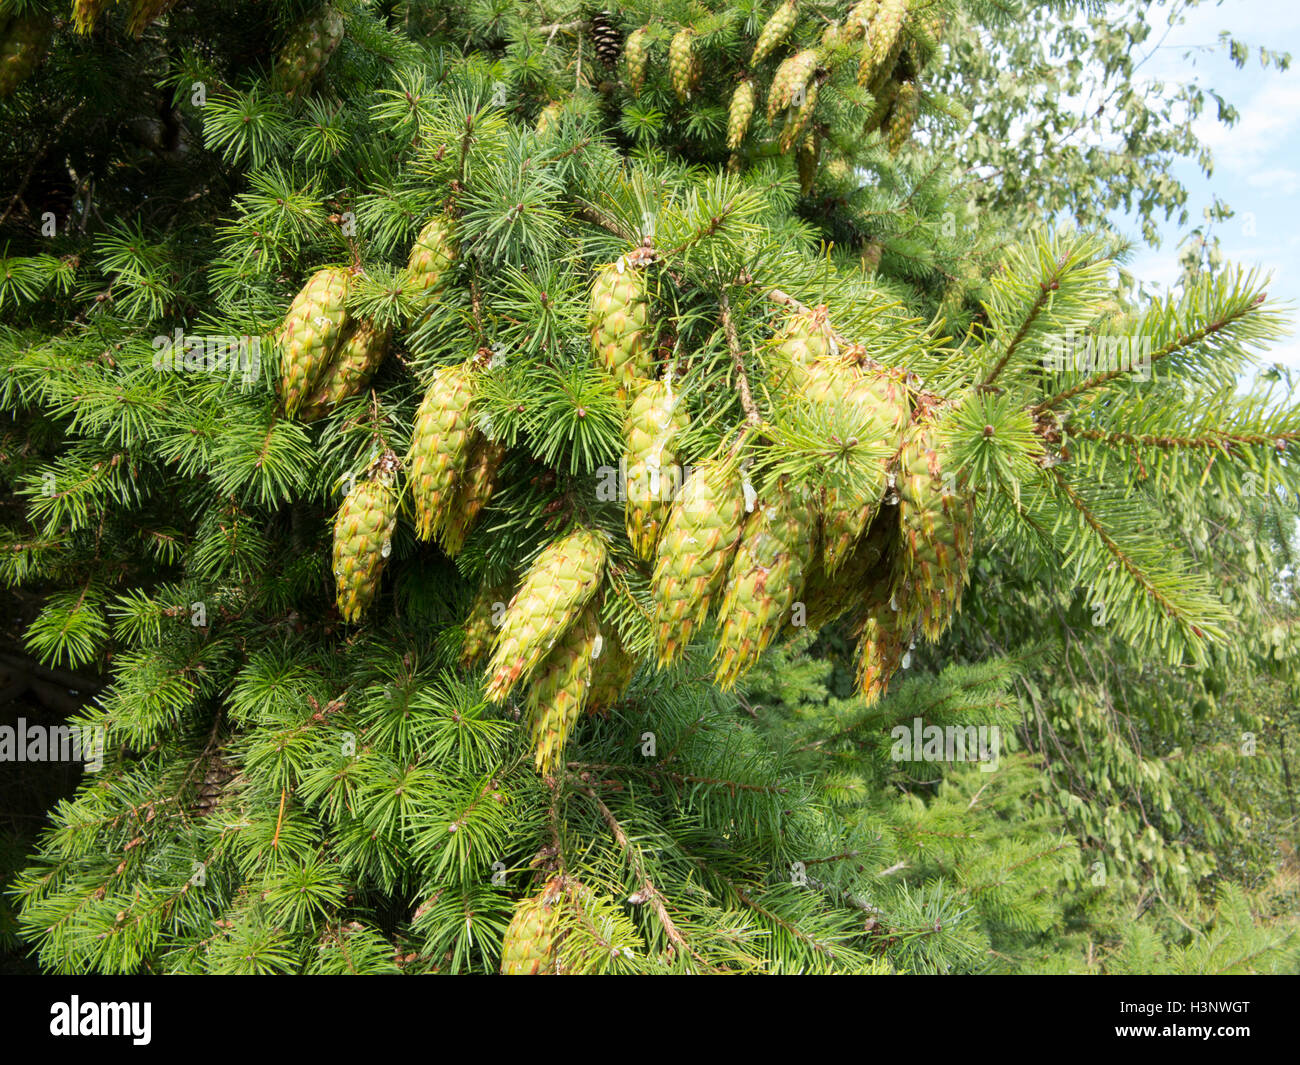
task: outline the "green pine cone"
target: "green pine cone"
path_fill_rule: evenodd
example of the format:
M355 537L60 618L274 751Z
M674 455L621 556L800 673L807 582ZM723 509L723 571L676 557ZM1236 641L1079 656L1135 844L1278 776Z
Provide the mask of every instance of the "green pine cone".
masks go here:
M798 141L802 145L802 136L812 118L819 92L819 83L814 79L808 83L802 103L788 111L786 122L780 135L779 146L782 153L788 153ZM804 184L802 172L800 185Z
M647 39L649 26L642 26L629 35L625 45L624 54L627 76L627 84L633 95L639 95L644 82L649 46Z
M487 699L497 703L503 701L515 684L526 680L556 642L569 628L598 588L606 557L606 543L600 535L590 530L578 528L547 545L530 566L518 591L508 605L504 619L498 630L494 653L488 668Z
M695 31L690 28L683 28L671 39L669 51L669 70L671 84L680 102L686 102L699 81L700 73L699 59L694 52Z
M600 654L595 658L586 708L588 714L607 714L609 709L620 700L634 676L640 661L627 651L616 628L612 626L605 626Z
M331 363L325 372L322 380L302 410L301 417L303 421L312 421L324 415L340 402L358 394L365 388L387 351L391 331L376 326L372 320L362 319L350 322Z
M278 91L293 97L306 91L325 66L344 36L344 20L342 14L331 6L327 5L301 19L293 28L278 55L272 77L272 85Z
M787 58L778 67L769 90L767 109L767 118L770 124L775 121L776 115L790 106L800 88L806 86L816 69L818 62L818 53L816 49L805 49Z
M10 95L36 68L44 58L52 35L52 21L47 15L32 13L11 18L3 24L3 29L0 33L0 98Z
M448 270L459 254L459 250L452 221L444 215L435 215L426 222L413 244L403 276L403 287L410 295L426 303L436 297L446 284Z
M490 500L495 489L498 470L507 450L506 446L477 434L473 442L459 481L442 542L444 549L449 556L454 557L459 554L468 535L473 529L480 513Z
M79 34L86 35L92 33L101 14L112 4L115 0L73 0L72 12L75 29Z
M808 380L808 368L816 362L828 357L832 349L832 343L825 305L806 312L791 313L785 316L773 337L767 343L767 361L770 385L775 389L792 392L804 386Z
M560 878L552 878L538 895L523 899L518 902L503 939L500 971L502 975L549 975L558 973L556 953L557 930L559 921L559 903L564 889Z
M798 11L796 0L785 0L770 17L763 26L750 61L750 66L755 66L774 52L791 32L796 24Z
M625 524L629 538L638 557L648 561L654 557L663 522L666 518L677 483L676 454L671 441L689 425L689 415L682 399L663 380L642 383L635 395L623 429L626 446L626 481Z
M969 578L969 565L973 550L974 496L965 486L964 480L946 459L937 422L931 417L914 424L908 434L900 460L898 487L902 540L898 583L895 589L915 604L914 610L928 639L935 640L945 631L960 606L962 593Z
M417 536L423 540L442 535L451 518L453 496L469 455L474 432L470 414L475 382L472 369L466 364L436 369L416 415L408 456L411 489Z
M909 137L913 126L919 113L919 90L915 82L907 81L900 85L894 103L888 131L888 146L891 154L897 154Z
M344 499L335 520L333 550L333 570L336 582L336 597L338 608L345 621L356 622L375 598L391 547L391 539L396 523L399 500L393 484L394 456L386 459L381 470L369 479L355 484Z
M865 34L857 79L859 86L870 87L891 71L902 44L902 29L908 13L908 0L880 0Z
M716 597L720 594L745 516L744 496L740 479L731 466L718 460L707 460L694 470L675 499L660 540L650 589L656 604L655 637L659 665L668 666L682 655L696 627L703 624Z
M784 485L772 491L768 499L760 499L746 520L730 567L719 611L719 634L714 659L718 663L715 676L718 687L729 690L753 665L779 631L803 584L804 572L813 557L816 533L816 515L805 491L796 491Z
M743 141L750 125L755 107L757 90L752 79L746 78L740 82L733 94L729 109L727 138L726 143L729 150L736 151Z
M598 360L615 378L623 389L630 388L637 379L649 377L653 362L649 328L650 309L644 270L627 255L597 271L590 294L590 327L593 352Z
M128 31L138 39L143 33L146 28L173 7L178 0L134 0L128 19Z
M515 582L511 581L496 585L481 585L474 599L464 625L465 635L461 650L460 664L464 667L469 667L488 653L494 640L499 623L504 620L505 607L515 592Z
M346 303L351 281L350 271L345 268L328 268L316 272L294 299L277 334L277 342L281 355L281 398L285 414L293 416L313 392L336 355L348 323Z
M805 630L818 631L860 604L862 589L868 586L869 576L880 567L890 548L898 539L897 509L890 506L874 521L868 531L858 539L833 578L827 575L821 559L817 558L809 565L791 617L780 633L780 639L788 639Z
M602 651L596 598L583 609L575 622L555 643L538 668L530 688L527 702L535 765L539 774L550 775L562 762L563 752L574 726L588 699L596 654Z

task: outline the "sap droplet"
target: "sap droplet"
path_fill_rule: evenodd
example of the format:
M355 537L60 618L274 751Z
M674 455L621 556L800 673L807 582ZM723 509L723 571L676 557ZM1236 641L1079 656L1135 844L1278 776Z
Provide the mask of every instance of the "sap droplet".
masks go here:
M386 559L391 555L392 547L391 540L386 539L383 544L381 550L381 557Z
M900 609L897 603L896 595L891 594L889 605L891 611L896 612Z
M594 660L599 658L602 652L603 646L603 637L598 633L593 641L591 658Z
M901 668L906 669L910 667L913 655L911 649L904 654L904 655L901 661Z

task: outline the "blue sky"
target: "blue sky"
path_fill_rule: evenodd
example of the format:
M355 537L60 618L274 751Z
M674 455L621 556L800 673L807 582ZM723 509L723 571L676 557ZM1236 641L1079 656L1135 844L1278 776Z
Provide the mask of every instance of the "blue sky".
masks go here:
M1141 70L1142 75L1163 81L1194 81L1215 89L1238 108L1241 120L1230 130L1215 121L1212 101L1198 124L1198 133L1215 155L1213 174L1207 179L1192 162L1176 167L1174 173L1189 190L1189 224L1180 228L1175 221L1162 226L1163 245L1157 250L1141 244L1138 226L1121 222L1121 228L1140 242L1130 267L1139 278L1166 286L1178 281L1178 244L1188 230L1203 221L1203 210L1216 195L1236 209L1237 217L1215 226L1225 259L1246 265L1259 265L1274 275L1269 294L1290 303L1293 324L1300 327L1300 274L1295 267L1300 255L1300 5L1291 0L1232 0L1228 3L1207 3L1189 13L1185 24L1174 27ZM1219 32L1226 29L1248 44L1291 53L1295 64L1287 73L1263 69L1256 55L1239 71L1218 43ZM1266 362L1281 362L1300 369L1300 336L1293 335L1261 358ZM1162 35L1153 32L1151 45Z

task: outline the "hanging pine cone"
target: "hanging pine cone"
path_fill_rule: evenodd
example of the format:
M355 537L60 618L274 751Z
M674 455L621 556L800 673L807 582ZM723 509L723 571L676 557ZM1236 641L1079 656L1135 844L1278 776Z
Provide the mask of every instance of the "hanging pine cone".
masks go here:
M178 0L134 0L128 19L128 31L137 39L141 37L145 29L173 7Z
M500 973L504 975L546 975L559 973L557 953L560 907L565 887L560 877L550 879L539 894L519 901L503 939Z
M819 150L819 140L816 131L810 130L804 135L796 155L796 162L801 194L805 196L811 195L815 183Z
M550 102L539 113L535 125L535 132L540 136L544 136L555 127L563 111L562 105L557 102Z
M627 651L616 628L612 625L604 627L601 653L594 661L586 709L589 714L607 714L609 709L620 700L634 676L639 664L638 659Z
M565 745L587 701L596 658L603 650L598 620L598 595L583 610L575 622L555 643L538 668L529 691L527 702L535 766L539 774L550 775L560 765Z
M676 454L672 446L673 438L687 427L690 420L685 405L664 381L643 382L635 395L623 430L627 449L625 523L629 539L639 558L649 560L654 557L663 521L669 510L677 481Z
M344 36L344 21L342 13L327 4L295 24L277 57L271 83L276 90L290 96L298 95L306 91L325 66Z
M490 500L496 485L498 470L507 450L505 445L491 440L479 434L473 442L462 474L459 480L442 541L443 548L449 556L454 557L459 554L468 535L473 529L480 513Z
M694 629L705 621L713 602L722 589L730 559L737 543L745 513L742 485L732 466L723 460L708 460L695 469L675 499L661 536L651 586L656 606L655 629L656 646L660 667L670 665L684 653Z
M782 153L788 153L802 137L814 113L819 92L819 82L815 77L807 85L801 102L796 94L794 102L798 105L790 108L787 112L786 121L780 136L779 146Z
M301 420L312 421L324 415L342 401L358 394L364 389L386 353L391 331L376 326L370 319L352 320L346 328L337 350L321 381L302 410Z
M790 391L800 388L808 381L808 368L816 362L829 357L833 346L827 316L827 308L823 305L806 312L789 313L767 345L767 363L769 371L769 381L773 388Z
M920 92L915 82L907 81L900 85L894 103L888 131L888 146L891 154L896 154L907 141L919 112Z
M316 272L294 299L276 336L276 342L281 354L281 398L285 414L292 417L312 393L336 354L347 324L346 302L351 282L350 272L345 268L328 268Z
M590 324L592 347L597 359L618 381L621 389L629 389L637 379L649 377L653 358L648 328L650 311L643 257L639 252L633 252L597 270L590 294Z
M806 86L817 68L818 62L818 53L816 49L805 49L785 59L777 69L769 90L767 109L767 118L770 123L774 122L777 115L790 106L800 88Z
M464 625L465 635L461 650L460 664L464 667L469 667L488 653L495 637L499 622L503 620L506 605L514 594L515 586L513 580L495 585L482 585L474 599Z
M859 439L876 445L882 457L876 478L867 486L850 490L848 486L827 487L823 495L823 565L828 576L833 576L873 517L885 487L886 465L892 461L901 446L903 431L910 417L904 372L869 367L860 369L843 361L825 359L810 368L802 394L808 401L851 413L859 427L856 433Z
M881 0L867 26L861 54L857 81L859 86L868 87L880 77L888 75L901 48L903 25L907 15L908 0Z
M378 593L381 576L391 550L391 538L396 524L398 497L394 487L395 473L398 463L396 456L388 452L368 479L357 482L344 498L334 524L333 563L338 608L345 621L356 622Z
M700 73L700 65L698 57L694 51L695 31L690 28L683 28L671 39L669 51L669 65L670 81L680 102L686 102L699 81Z
M974 497L951 462L942 443L937 422L932 415L914 423L901 454L898 482L903 549L900 555L900 579L916 605L916 611L926 636L934 641L946 630L961 602L962 592L969 578L969 564L973 551Z
M527 679L553 645L571 626L598 588L606 557L606 543L600 535L590 530L579 528L547 545L530 566L518 591L508 605L503 622L498 630L495 650L488 668L487 699L496 703L503 701L514 685Z
M893 610L888 600L881 601L878 597L870 600L859 635L856 676L858 688L866 706L874 705L886 692L891 680L903 664L911 643L910 629L900 611Z
M649 46L648 38L649 26L642 26L628 36L624 55L625 59L627 85L634 95L638 95L644 83Z
M834 578L827 575L820 558L816 558L807 568L805 579L796 601L802 604L802 624L796 625L793 617L783 626L780 637L785 640L807 630L817 631L834 621L853 608L860 605L861 589L867 586L869 575L881 565L881 561L898 537L897 509L890 506L855 543Z
M114 0L73 0L72 14L75 28L78 33L85 35L92 33L100 16Z
M0 18L0 99L10 95L36 68L45 57L52 34L52 23L49 17L38 12L14 16L5 20Z
M474 393L473 371L467 364L439 368L434 374L415 418L408 457L411 493L414 510L417 536L425 540L442 535L451 517L453 495L468 458L474 431L471 421L470 408Z
M733 151L739 148L744 139L752 118L756 101L756 87L751 79L743 78L733 94L729 109L727 138L726 143L728 148Z
M410 252L402 281L403 289L414 297L425 302L432 300L444 287L448 270L458 254L458 246L452 221L444 215L436 215L429 219L418 235Z
M775 51L792 31L797 21L797 0L785 0L770 17L762 28L750 62L751 67L756 66Z
M879 7L881 0L860 0L850 11L845 20L846 40L856 40L865 37Z
M606 69L613 69L622 53L623 43L622 35L614 23L614 15L608 11L598 11L591 18L591 31L596 53L599 60Z
M803 584L804 570L813 557L817 517L805 493L783 484L773 489L765 499L760 499L744 523L719 609L719 635L715 653L717 685L724 690L731 688L756 662L777 632Z

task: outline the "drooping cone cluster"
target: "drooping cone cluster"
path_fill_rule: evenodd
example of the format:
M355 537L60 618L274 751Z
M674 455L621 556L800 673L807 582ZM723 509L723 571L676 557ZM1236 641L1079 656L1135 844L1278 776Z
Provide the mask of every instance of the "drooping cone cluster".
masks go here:
M901 454L898 486L902 549L899 558L899 581L895 587L895 599L905 598L928 638L935 640L946 630L960 604L973 549L974 497L947 457L937 421L929 418L915 422Z
M516 684L526 681L543 659L571 627L597 591L606 561L606 545L602 536L591 530L579 527L544 547L524 576L520 587L508 605L496 637L494 652L487 671L486 695L490 702L502 702Z
M723 690L733 687L740 676L756 664L759 656L777 634L803 582L804 567L813 556L816 532L816 510L805 491L796 491L782 483L759 501L745 520L736 552L731 562L719 611L716 681Z
M305 92L323 69L344 37L344 20L342 14L332 6L326 5L300 20L291 30L277 57L272 77L272 83L276 90L292 97Z
M556 877L548 881L539 894L518 901L504 937L500 972L504 975L540 975L557 974L559 970L557 955L560 909L564 888L563 879Z
M351 272L345 268L328 268L317 271L295 297L277 334L277 342L281 356L281 399L285 413L292 417L306 401L334 358L347 326L346 304L351 282Z
M686 405L666 381L649 381L639 384L623 429L626 446L626 481L625 524L629 538L637 555L644 560L653 559L661 530L677 485L677 459L672 440L690 423Z
M356 622L376 597L382 573L391 552L391 539L396 523L398 508L398 496L394 486L394 476L399 462L394 454L388 452L366 479L357 481L344 498L335 520L333 547L333 572L335 577L337 607L347 622Z
M404 290L418 300L426 303L433 300L446 284L448 270L459 254L458 243L452 221L444 215L435 215L422 228L411 248L402 281Z
M769 18L762 28L751 59L751 66L756 66L774 52L789 35L796 23L798 12L796 0L785 0Z
M684 103L689 99L700 78L700 66L699 59L694 50L696 32L689 27L681 30L671 39L669 50L669 71L671 84L679 100Z
M875 367L858 367L851 360L823 357L808 368L802 394L808 401L847 412L852 416L859 439L878 445L882 460L872 480L864 486L827 487L822 494L823 536L822 564L827 576L833 576L871 520L885 487L888 464L897 454L909 416L907 393L902 373Z
M911 646L913 627L889 589L888 569L882 564L881 571L867 588L862 619L858 631L859 642L857 647L856 678L859 691L868 707L883 697L892 678L903 664Z
M738 541L745 513L743 485L733 463L713 458L700 464L687 478L672 505L659 544L651 586L656 609L654 624L656 649L660 666L670 665L683 654L695 629L703 624L716 598L720 595L732 554Z
M434 373L415 418L408 457L410 486L417 535L420 539L441 538L451 518L453 497L467 462L476 431L470 418L475 382L473 367L465 364L438 368Z
M638 95L644 83L645 74L649 51L649 26L643 26L631 32L626 41L624 52L627 85L634 95Z
M391 335L389 330L376 326L374 322L366 319L350 320L336 351L324 371L310 398L301 411L301 420L310 421L319 418L339 403L361 392L385 356Z
M632 386L636 379L648 376L653 358L649 331L650 311L645 270L648 257L638 249L599 269L593 282L590 298L590 322L592 349L598 360L615 378L624 390Z
M882 73L887 74L892 67L892 59L896 59L900 49L902 29L908 13L908 0L881 0L866 27L859 66L858 85L871 86Z
M596 659L603 651L597 606L599 595L584 607L577 619L554 644L538 668L529 692L527 702L535 766L539 773L549 776L561 762L562 754L572 729L587 703Z
M44 57L52 34L52 25L50 17L39 12L4 17L0 15L0 99L9 95L36 69Z

